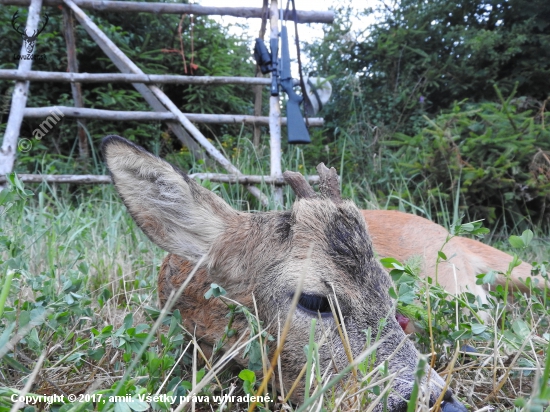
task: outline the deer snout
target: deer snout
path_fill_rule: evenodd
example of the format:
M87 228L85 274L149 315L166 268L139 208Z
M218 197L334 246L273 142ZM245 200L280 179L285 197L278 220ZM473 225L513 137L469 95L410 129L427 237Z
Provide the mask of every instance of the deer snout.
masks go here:
M441 410L444 412L467 412L467 408L454 397L452 390L448 389L444 393L441 405ZM440 396L441 392L440 388L444 387L445 383L443 379L432 369L431 373L432 385L432 395L430 399L430 407L432 407Z
M441 411L446 412L468 412L467 408L460 402L455 398L451 390L447 390L445 394L441 403ZM391 395L388 404L388 410L395 412L406 412L408 409L408 402L407 402L410 398L410 393L402 397L396 396L392 399ZM430 407L433 407L438 397L433 392L429 404ZM379 405L374 409L376 412L383 411L382 405ZM402 399L405 398L406 400Z
M413 386L414 375L406 373L400 375L394 387L394 392L388 399L388 410L392 412L406 412L408 409L408 404L413 390ZM432 369L428 379L426 375L421 385L421 392L429 391L429 408L433 407L441 395L441 388L445 386L445 381ZM451 390L447 389L444 394L440 406L442 412L468 412L467 408L460 402L456 398ZM374 411L381 412L384 410L381 404L374 409ZM430 369L428 366L426 372Z
M441 408L443 412L467 412L467 408L454 397L452 391L447 390L444 396Z

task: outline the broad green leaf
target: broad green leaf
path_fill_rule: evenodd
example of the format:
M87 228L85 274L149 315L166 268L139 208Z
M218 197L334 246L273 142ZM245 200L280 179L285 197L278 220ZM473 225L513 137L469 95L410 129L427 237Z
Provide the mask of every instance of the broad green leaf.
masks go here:
M132 400L126 403L131 410L140 412L149 410L149 404L136 398L132 398Z
M474 335L478 335L484 332L487 328L487 327L488 326L476 323L475 323L471 325L472 334L473 333Z
M525 244L522 238L518 236L512 235L509 239L509 243L510 243L512 247L520 249L525 247Z
M534 236L532 231L528 229L524 231L521 237L525 246L528 246L532 240Z
M127 314L124 319L124 328L127 329L131 328L131 327L133 323L133 313L131 312Z
M530 333L530 329L526 322L522 320L518 319L512 323L512 329L517 336L523 339L527 338L527 337Z
M244 369L239 373L238 377L244 381L255 382L256 378L255 373L252 371L248 369Z
M114 408L115 412L131 412L131 410L129 406L126 402L116 402Z

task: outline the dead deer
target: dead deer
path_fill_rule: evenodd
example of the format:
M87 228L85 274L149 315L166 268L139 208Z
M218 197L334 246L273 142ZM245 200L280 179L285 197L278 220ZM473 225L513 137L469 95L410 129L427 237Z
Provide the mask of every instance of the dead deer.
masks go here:
M396 374L387 403L389 411L405 411L412 391L419 353L395 319L395 306L388 292L392 284L391 278L378 262L363 216L354 203L341 198L335 170L320 165L320 195L316 194L300 173L285 172L284 177L298 196L290 211L280 212L244 213L233 209L223 200L168 163L121 137L109 136L103 139L102 150L116 189L136 223L153 242L170 253L165 259L159 274L158 289L161 304L186 279L193 266L200 262L200 267L176 304L189 328L207 345L214 345L226 326L227 306L215 299L205 300L204 295L214 281L227 290L227 296L245 305L254 313L253 296L256 302L258 316L273 336L277 336L278 319L286 319L299 280L303 279L302 291L281 356L283 388L287 391L299 375L305 360L303 349L307 343L312 318L320 320L315 339L329 336L319 350L319 363L324 370L341 371L349 362L344 345L335 329L337 320L345 326L352 355L356 359L366 348L366 330L380 331L382 340L376 351L376 365L387 361L390 373ZM442 411L467 411L448 389L443 393L444 382L434 370L424 378L425 395L433 405L442 394ZM232 326L240 333L246 332L247 325L244 320L237 320ZM341 311L341 317L332 316L329 300L337 303ZM304 398L303 384L294 394L292 400L299 402ZM270 359L275 349L275 341L269 348ZM243 359L234 358L244 368L247 364ZM374 411L384 410L379 403Z
M430 276L435 282L436 276L435 270L438 252L444 243L449 233L445 228L423 217L396 211L382 210L363 210L362 213L365 220L376 252L381 258L392 257L404 263L415 255L423 258L421 276L425 277ZM502 274L507 272L512 257L504 252L475 240L463 237L453 237L442 250L450 260L439 264L437 282L448 292L452 294L468 291L480 297L482 302L486 302L488 293L486 286L476 285L476 275L493 271L499 272L495 284L504 284L507 280ZM523 282L531 275L532 266L523 262L511 272L510 286L523 291L528 291Z

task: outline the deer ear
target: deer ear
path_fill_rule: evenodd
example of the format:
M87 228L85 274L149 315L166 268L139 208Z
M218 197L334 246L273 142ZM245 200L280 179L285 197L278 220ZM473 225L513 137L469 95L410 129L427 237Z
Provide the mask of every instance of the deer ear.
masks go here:
M108 136L103 139L102 147L103 154L117 191L136 223L153 242L166 251L179 255L195 263L208 252L215 239L223 232L230 221L240 215L220 198L194 181L185 174L167 162L147 152L142 148L119 136Z

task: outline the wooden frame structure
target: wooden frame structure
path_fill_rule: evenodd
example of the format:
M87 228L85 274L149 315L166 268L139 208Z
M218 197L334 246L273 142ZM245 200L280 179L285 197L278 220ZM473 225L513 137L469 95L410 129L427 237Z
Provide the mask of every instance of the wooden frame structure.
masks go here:
M38 26L42 6L62 6L70 73L31 71L33 60L21 60L17 70L0 70L0 79L16 80L5 134L0 151L0 187L6 180L3 175L10 173L13 169L21 124L24 117L47 118L54 107L33 108L26 108L29 81L47 81L70 82L75 107L55 107L69 118L88 119L102 119L114 121L135 120L164 120L177 138L199 158L204 158L204 151L227 171L228 175L206 173L191 175L196 178L222 182L238 182L246 185L247 190L267 206L269 199L253 184L264 183L273 185L273 199L276 204L282 204L281 138L280 134L281 124L286 124L286 119L280 117L279 97L270 97L270 117L255 116L183 114L156 84L170 83L187 84L246 84L260 86L270 84L271 80L266 78L223 77L162 75L148 75L142 72L95 24L82 9L134 12L143 12L206 15L225 15L249 18L263 18L269 3L270 38L278 38L279 8L278 0L264 0L264 8L204 7L192 4L150 3L123 1L80 0L0 0L4 5L28 6L29 10L26 28L27 32L34 32ZM270 128L271 170L270 176L245 176L215 147L202 134L191 121L209 123L251 123L255 125L268 124ZM80 84L85 82L116 82L131 83L153 109L153 112L125 112L84 108ZM74 17L122 73L79 74L72 20ZM37 175L21 175L21 180L29 182L84 183L110 183L109 176ZM331 23L335 17L332 12L297 11L296 18L299 23ZM79 149L82 157L87 153L87 142L83 123L79 123ZM311 126L323 125L323 119L313 118L307 120ZM312 183L318 180L315 175L308 178ZM26 54L23 43L20 54Z

